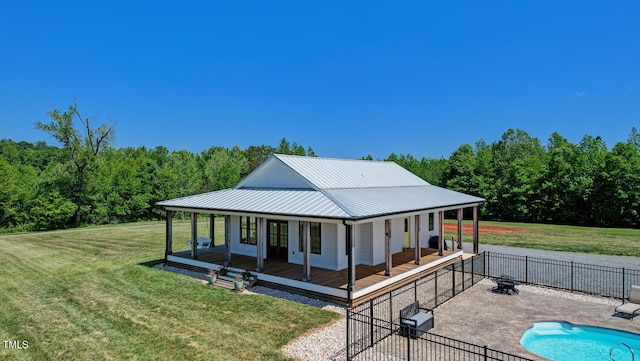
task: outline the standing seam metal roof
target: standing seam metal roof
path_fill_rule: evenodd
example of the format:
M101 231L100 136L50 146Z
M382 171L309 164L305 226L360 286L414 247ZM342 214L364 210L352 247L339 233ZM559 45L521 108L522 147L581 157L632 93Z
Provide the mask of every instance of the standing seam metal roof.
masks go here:
M319 189L350 188L359 188L421 186L429 185L429 183L393 162L339 159L308 157L285 155L276 155L274 156L310 182Z
M260 176L269 177L268 162L283 162L296 173L314 185L317 189L249 188L236 188L195 195L156 203L159 206L167 207L254 213L260 213L343 219L368 218L382 215L480 203L485 199L431 185L393 162L381 162L305 157L282 155L273 155L260 166Z

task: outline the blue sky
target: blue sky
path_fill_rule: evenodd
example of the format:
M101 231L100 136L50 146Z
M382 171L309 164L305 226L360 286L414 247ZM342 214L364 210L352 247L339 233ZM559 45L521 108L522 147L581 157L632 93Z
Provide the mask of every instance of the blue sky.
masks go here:
M620 141L626 141L632 126L640 127L640 1L460 1L456 2L296 1L91 2L5 1L0 6L0 139L55 142L44 133L34 129L33 122L48 120L46 113L54 107L65 110L76 96L82 112L100 122L116 122L116 146L162 146L199 152L213 145L277 145L281 137L312 147L320 156L354 158L370 154L381 159L392 152L424 157L448 157L458 146L483 139L493 143L509 128L520 128L544 143L554 131L577 144L585 134L601 136L610 148Z

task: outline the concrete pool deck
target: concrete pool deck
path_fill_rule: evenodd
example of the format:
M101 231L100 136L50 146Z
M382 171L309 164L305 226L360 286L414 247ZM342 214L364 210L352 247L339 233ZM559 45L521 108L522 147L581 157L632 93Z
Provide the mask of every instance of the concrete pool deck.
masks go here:
M512 295L493 293L491 289L496 283L486 278L466 291L435 309L435 326L430 332L468 342L536 360L547 360L529 352L521 346L519 340L524 331L536 322L543 321L564 321L579 325L587 325L617 329L636 333L640 333L640 315L633 320L625 319L614 315L614 308L621 304L620 300L591 296L524 285L516 286L521 293Z

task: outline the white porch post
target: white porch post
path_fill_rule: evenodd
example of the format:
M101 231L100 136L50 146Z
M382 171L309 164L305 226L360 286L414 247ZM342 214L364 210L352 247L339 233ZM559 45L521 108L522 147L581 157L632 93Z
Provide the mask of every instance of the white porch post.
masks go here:
M386 266L385 275L388 276L392 276L392 262L391 243L390 245L391 239L391 235L390 220L386 219L385 222L385 254Z
M257 236L256 234L257 240L257 251L256 256L257 260L256 271L260 273L264 271L264 233L265 233L263 228L264 224L264 218L258 216L257 221Z
M415 264L420 266L421 262L421 254L420 237L419 232L420 234L420 217L419 215L415 215L414 234L415 240L414 238L415 254Z
M173 255L172 246L172 216L173 212L169 210L166 210L166 241L165 258L165 262L166 264L168 254L169 255Z
M209 247L214 247L216 246L215 237L215 233L213 229L215 227L216 221L216 215L212 213L209 216L209 238L211 242Z
M230 236L231 220L229 215L225 215L224 218L225 222L225 228L224 232L225 236L225 260L224 265L226 266L230 266L231 264L231 241Z
M478 206L474 206L473 209L473 253L478 255L479 251L479 227Z
M438 214L438 234L439 238L438 249L438 256L442 256L444 252L444 211L439 211Z
M310 282L311 280L310 252L311 244L311 227L309 221L303 223L304 234L303 241L303 276L302 280L306 282Z
M463 209L459 207L457 214L457 218L458 226L457 235L459 243L458 244L458 249L462 249L463 226Z
M191 236L192 240L191 249L191 255L193 260L197 260L198 259L197 250L198 241L197 230L197 213L193 212L191 214Z

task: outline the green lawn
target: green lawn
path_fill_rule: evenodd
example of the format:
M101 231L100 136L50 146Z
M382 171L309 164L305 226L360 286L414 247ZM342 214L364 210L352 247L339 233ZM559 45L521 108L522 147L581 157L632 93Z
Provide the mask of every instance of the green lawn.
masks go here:
M0 360L86 360L90 359L123 360L287 360L278 350L290 340L309 330L339 318L337 314L312 307L262 295L236 294L227 290L202 285L198 280L148 267L164 255L164 223L146 223L139 224L19 235L0 235L0 341L28 341L27 349L8 349L0 342ZM175 222L175 234L188 234L188 223ZM205 232L204 226L199 226L199 232Z
M494 222L480 221L480 225L516 227L526 229L526 232L514 232L503 234L481 234L478 241L482 244L488 244L561 251L612 255L633 256L640 257L640 229L603 228L552 225L506 222ZM472 242L472 236L465 234L463 238L464 242ZM445 232L445 239L451 239L452 236L457 237L454 233ZM445 222L457 223L453 219Z

